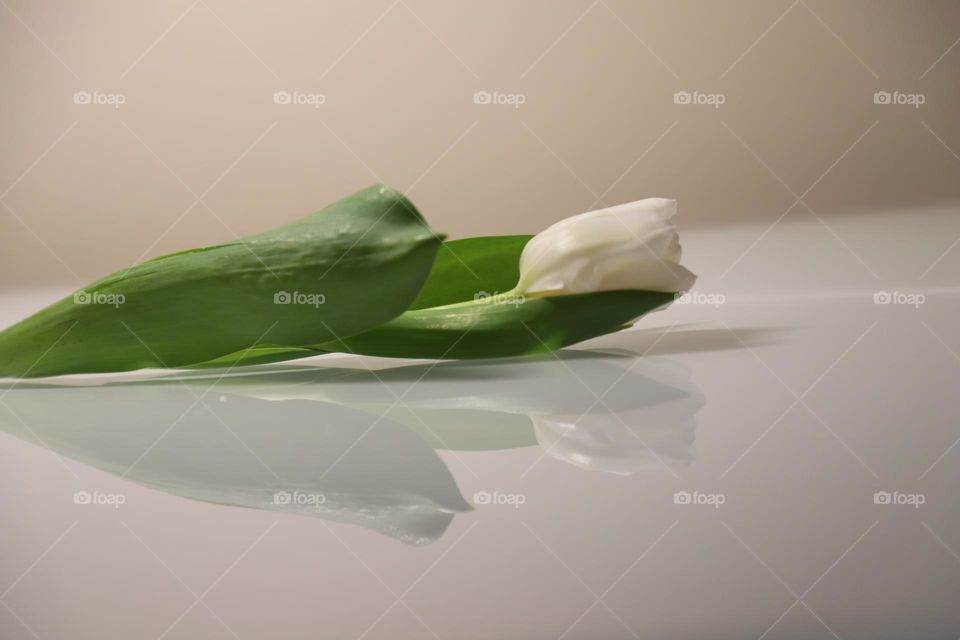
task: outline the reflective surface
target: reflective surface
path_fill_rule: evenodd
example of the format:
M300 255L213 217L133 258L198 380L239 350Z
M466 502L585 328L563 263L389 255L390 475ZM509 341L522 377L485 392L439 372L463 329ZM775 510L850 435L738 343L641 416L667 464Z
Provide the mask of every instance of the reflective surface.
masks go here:
M877 278L818 224L778 227L726 277L719 276L763 229L716 232L688 238L702 297L651 316L635 328L553 356L500 361L431 363L334 357L247 370L67 378L5 385L0 391L1 496L5 519L0 531L0 636L7 638L260 638L595 638L599 637L724 638L955 638L960 635L960 514L955 493L960 474L957 390L960 386L959 256L948 255L922 280L919 275L960 231L953 215L929 217L924 238L903 246L896 222L879 239L855 228L838 230ZM43 304L53 293L29 292L4 297L5 324Z
M386 370L275 366L248 372L183 373L144 381L129 381L83 386L21 382L6 386L4 431L124 479L165 492L208 502L306 515L363 526L413 545L430 543L444 532L456 513L471 510L437 451L487 451L541 446L543 453L582 467L622 474L691 461L695 413L704 403L682 367L660 359L573 351L562 354L512 361L410 365ZM96 503L96 495L81 490L75 500Z

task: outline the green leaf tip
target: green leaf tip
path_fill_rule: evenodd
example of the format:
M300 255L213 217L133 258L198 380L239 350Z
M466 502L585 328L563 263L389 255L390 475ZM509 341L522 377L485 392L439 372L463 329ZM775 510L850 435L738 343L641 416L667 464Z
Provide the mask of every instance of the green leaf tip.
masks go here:
M442 239L430 230L413 204L399 192L384 185L373 185L286 226L218 245L183 251L155 258L100 279L0 333L0 377L28 377L130 370L148 367L183 367L263 345L285 348L314 344L369 330L401 314L417 296L432 266Z

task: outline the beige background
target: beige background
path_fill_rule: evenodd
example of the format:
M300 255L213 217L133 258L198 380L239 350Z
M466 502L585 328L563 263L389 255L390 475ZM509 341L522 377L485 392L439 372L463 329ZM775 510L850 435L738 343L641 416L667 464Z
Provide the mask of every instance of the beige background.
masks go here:
M960 123L957 119L960 9L958 2L774 1L753 2L515 1L228 2L224 0L69 2L2 0L0 8L0 67L4 88L0 104L0 287L87 281L149 256L251 233L294 219L378 179L407 191L436 230L456 236L537 231L554 220L592 208L653 195L679 198L682 227L852 214L949 204L960 199ZM877 90L923 95L923 106L873 104ZM673 103L678 90L724 95L721 107ZM277 90L324 95L322 106L274 104ZM474 104L478 90L523 95L522 106ZM122 106L73 103L77 91L122 95Z

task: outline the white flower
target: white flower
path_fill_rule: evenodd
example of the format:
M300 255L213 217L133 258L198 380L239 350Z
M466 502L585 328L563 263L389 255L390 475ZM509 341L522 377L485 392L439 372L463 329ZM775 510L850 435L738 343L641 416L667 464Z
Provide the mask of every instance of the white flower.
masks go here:
M661 198L650 198L577 215L554 224L531 239L522 252L520 260L520 278L515 291L523 294L562 295L626 289L671 292L686 292L696 279L695 275L680 264L681 250L677 230L670 220L677 208L677 201Z

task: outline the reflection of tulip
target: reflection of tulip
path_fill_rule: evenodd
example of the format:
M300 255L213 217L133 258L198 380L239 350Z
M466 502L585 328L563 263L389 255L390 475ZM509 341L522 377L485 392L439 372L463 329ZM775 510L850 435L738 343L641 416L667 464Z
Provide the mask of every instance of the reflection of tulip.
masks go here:
M677 201L661 198L650 198L582 214L560 221L538 234L525 246L520 259L520 279L515 292L526 295L563 295L627 289L666 292L683 292L691 287L697 277L680 264L681 250L677 230L670 220L677 210Z
M703 395L691 381L688 369L665 358L647 357L640 359L602 352L566 351L553 355L519 361L454 362L398 367L380 371L356 370L349 372L318 369L227 379L219 385L239 393L275 400L304 398L356 407L404 423L437 448L466 450L503 449L540 444L553 457L586 468L628 474L642 469L681 466L691 462L696 414L704 403ZM397 397L403 397L402 407L397 407Z
M555 458L585 468L622 474L680 466L692 460L695 415L704 401L685 368L660 357L635 358L600 352L567 351L547 356L514 361L449 362L395 367L383 370L287 367L229 376L196 373L92 387L68 387L40 384L10 388L0 406L0 428L29 441L41 439L57 452L148 487L202 501L294 513L358 525L412 544L425 544L440 536L458 512L470 510L441 457L431 448L476 451L539 446ZM213 383L221 401L198 407L197 397L207 393Z

